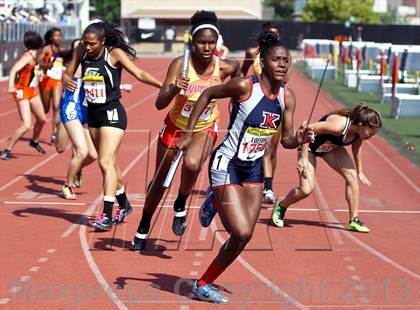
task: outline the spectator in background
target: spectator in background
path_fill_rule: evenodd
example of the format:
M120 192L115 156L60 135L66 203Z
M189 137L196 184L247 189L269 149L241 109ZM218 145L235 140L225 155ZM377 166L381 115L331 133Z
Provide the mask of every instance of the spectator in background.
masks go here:
M171 52L172 50L172 44L175 37L176 32L174 28L175 27L170 27L166 29L165 34L165 49L164 47L165 52Z

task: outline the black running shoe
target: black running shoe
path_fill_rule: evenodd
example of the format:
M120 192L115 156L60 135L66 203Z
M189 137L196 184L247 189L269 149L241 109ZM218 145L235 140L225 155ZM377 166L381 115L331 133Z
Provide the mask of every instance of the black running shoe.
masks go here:
M4 160L9 160L11 157L11 151L7 149L3 150L3 151L1 155L1 158Z
M178 212L174 212L174 215L172 227L173 233L178 236L181 236L184 232L186 228L186 210L185 210Z
M144 250L146 246L147 239L145 238L139 238L135 236L133 240L131 242L129 248L131 251L140 252Z
M47 152L40 146L39 142L35 142L32 140L30 140L29 145L29 146L35 148L40 154L44 154Z

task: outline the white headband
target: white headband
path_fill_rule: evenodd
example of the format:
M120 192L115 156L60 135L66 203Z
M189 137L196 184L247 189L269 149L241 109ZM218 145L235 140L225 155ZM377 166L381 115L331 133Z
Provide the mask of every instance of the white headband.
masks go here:
M209 28L213 30L218 34L216 35L219 35L219 31L217 27L215 25L209 24L203 24L198 26L192 31L191 35L194 36L194 34L198 31L202 29L206 29Z

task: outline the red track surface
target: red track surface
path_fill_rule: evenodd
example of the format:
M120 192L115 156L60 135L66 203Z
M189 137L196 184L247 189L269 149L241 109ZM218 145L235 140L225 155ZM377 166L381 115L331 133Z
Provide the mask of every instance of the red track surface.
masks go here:
M134 83L133 92L123 94L123 102L128 112L129 125L121 149L119 161L125 175L126 187L135 208L124 224L118 226L111 246L112 232L94 233L87 223L101 210L101 176L96 163L84 170L85 185L79 190L77 201L65 201L60 195L70 152L58 156L52 146L47 146L47 155L40 156L27 146L27 140L18 143L9 162L1 162L0 200L1 206L0 229L0 305L6 309L195 309L215 309L221 306L200 302L190 298L190 282L201 274L217 253L223 238L227 237L218 219L210 229L202 229L197 219L198 207L203 200L208 183L205 168L190 202L187 231L181 239L171 233L172 209L166 207L158 209L147 250L142 254L128 252L128 244L135 233L142 208L146 183L153 173L157 134L167 111L156 111L154 104L157 90L136 82L129 76L125 76L124 81ZM271 209L263 208L252 240L243 254L216 282L224 287L232 301L222 309L262 309L299 308L324 309L404 309L420 307L420 250L419 170L396 152L378 136L364 145L363 152L365 172L373 184L372 188L361 188L361 216L371 229L371 233L363 235L347 231L345 227L348 219L343 180L320 160L317 172L317 187L313 195L288 212L288 226L281 230L270 226ZM278 165L274 186L276 192L282 196L297 183L295 152L281 149L278 154ZM12 97L7 94L7 82L0 83L0 140L2 149L19 123ZM295 71L290 86L297 95L296 127L308 115L317 86ZM140 60L140 65L163 81L169 59L148 59ZM340 105L321 92L314 119ZM163 205L171 205L177 192L179 181L177 177ZM227 127L227 105L221 105L223 129ZM44 141L49 141L51 125L47 125L42 136Z

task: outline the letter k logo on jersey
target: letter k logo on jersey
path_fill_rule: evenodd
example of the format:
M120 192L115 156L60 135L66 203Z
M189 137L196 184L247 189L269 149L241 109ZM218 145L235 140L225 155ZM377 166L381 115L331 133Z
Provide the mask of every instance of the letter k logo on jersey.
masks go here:
M275 123L280 119L280 115L279 114L267 112L263 111L263 115L264 119L262 123L260 125L261 128L269 129L274 129L278 127L279 126Z

